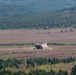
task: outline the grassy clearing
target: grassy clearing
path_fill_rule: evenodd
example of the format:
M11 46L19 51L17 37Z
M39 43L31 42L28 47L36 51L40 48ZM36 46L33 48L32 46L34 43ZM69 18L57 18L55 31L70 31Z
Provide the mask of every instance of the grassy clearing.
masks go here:
M48 72L49 71L52 69L56 71L60 70L60 69L65 71L65 69L67 65L67 64L60 63L60 64L51 65L49 64L45 65L37 66L36 67L27 69L27 71L39 69L37 70L44 70ZM68 65L69 67L69 64ZM64 66L65 66L65 67L64 68ZM67 68L68 70L68 67Z

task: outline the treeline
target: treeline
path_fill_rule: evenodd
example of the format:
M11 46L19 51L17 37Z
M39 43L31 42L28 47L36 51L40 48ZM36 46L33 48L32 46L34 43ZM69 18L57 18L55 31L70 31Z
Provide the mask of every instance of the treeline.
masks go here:
M1 71L0 74L1 75L69 75L67 71L58 70L60 71L58 72L56 72L52 70L49 72L47 72L43 70L34 70L36 71L31 70L28 74L25 72L20 71L18 72L14 72L3 70L5 71Z
M73 27L75 28L76 26L76 7L73 8L60 10L52 12L48 12L40 14L25 14L23 13L11 16L0 16L0 29L35 29L33 28L38 29L43 29L58 28Z
M20 68L20 66L23 62L23 59L19 60L14 58L15 59L8 59L6 60L0 59L0 70L3 69L10 67L11 68Z
M0 71L0 75L76 75L76 64L71 70L70 74L67 73L69 72L60 70L57 72L53 71L52 69L48 72L47 72L43 70L33 70L35 71L31 70L29 73L23 72L25 71L12 72L7 70L6 72L6 70Z
M76 58L74 58L70 57L70 58L63 59L51 58L53 59L47 58L33 58L27 59L26 64L27 62L27 67L26 65L27 68L37 66L45 64L51 64L64 63L68 63L76 61Z
M22 64L24 68L25 66L26 69L32 67L36 66L37 64L37 66L45 64L52 64L63 63L67 63L74 62L76 60L75 56L74 58L72 57L69 58L63 59L51 58L53 59L47 58L37 58L25 59L27 60L23 59L14 59L16 58L12 59L8 59L6 60L0 59L0 75L69 75L67 71L64 71L60 70L57 72L56 72L52 70L51 70L48 72L47 72L43 70L33 70L35 71L32 70L28 73L27 73L23 71L14 72L7 70L4 69L7 68L16 68L14 69L19 68L19 69L22 68ZM76 75L76 64L72 69L70 75Z
M15 59L8 59L6 60L0 59L0 70L7 68L10 68L8 67L13 68L19 68L20 69L22 67L28 68L38 66L45 64L51 64L64 63L68 63L76 61L76 60L75 56L74 58L70 57L70 58L63 59L51 58L53 59L47 58L32 58L24 60L25 59L18 59L20 60L13 58ZM22 65L24 66L21 66Z

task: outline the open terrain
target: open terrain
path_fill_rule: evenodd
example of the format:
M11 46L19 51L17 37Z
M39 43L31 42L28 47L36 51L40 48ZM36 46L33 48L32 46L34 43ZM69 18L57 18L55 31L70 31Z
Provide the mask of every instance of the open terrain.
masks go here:
M26 30L20 29L22 30L0 30L0 59L16 58L18 59L23 58L21 59L34 58L42 57L45 58L51 58L55 57L59 59L72 57L76 57L76 45L75 47L76 43L76 29L73 29L73 31L70 31L70 29L58 29L42 30ZM34 68L32 67L27 69L23 68L18 69L16 68L6 68L6 70L9 70L17 72L18 71L24 71L29 72L30 70L34 70L38 69L41 70L50 71L52 69L56 71L58 71L60 69L65 71L66 69L70 74L71 68L76 64L76 60L75 62L69 63L67 64L61 63L53 65L48 64L39 66L35 66ZM41 50L33 49L34 45L35 44L32 44L37 42L41 43L46 42L50 44L48 46L52 49ZM54 46L53 44L54 42ZM61 45L58 45L59 44Z
M65 29L64 28L62 33L61 31L62 29L52 29L48 30L0 30L0 58L27 58L42 57L46 57L50 58L54 57L61 58L72 57L70 56L75 57L76 57L76 46L73 46L76 44L76 29L72 29L75 31L70 31L69 29ZM32 43L37 43L35 42L39 42L41 43L45 42L50 43L67 44L68 45L62 46L64 45L49 45L49 47L53 48L51 49L43 50L39 50L33 49L34 45L26 45ZM70 44L74 44L74 45L70 45ZM17 44L19 45L16 45Z
M32 58L43 57L47 58L45 57L50 58L54 58L52 57L61 58L65 58L72 57L76 57L76 46L52 46L54 47L50 47L53 49L45 50L38 50L34 49L36 50L30 49L29 47L25 48L27 47L18 48L20 47L12 48L13 47L9 48L0 48L0 58L6 58L4 59L9 58Z
M28 29L22 30L24 29L20 30L0 30L0 44L27 44L40 42L41 43L45 42L48 43L54 43L69 44L76 44L76 29L72 29L75 31L70 31L69 27L68 29L56 29L42 30L43 29L39 30L28 30L30 29L26 30Z
M59 59L67 58L72 57L76 57L76 46L50 46L49 44L49 48L50 47L53 49L45 50L38 50L36 49L34 50L30 48L34 46L33 45L30 47L29 47L25 45L26 46L4 46L4 49L1 45L0 50L0 59L4 58L2 59L15 58L20 59L35 58L40 58L38 57L47 58L51 58L55 57ZM75 62L69 63L59 63L54 65L48 64L44 65L46 64L39 66L31 67L27 69L23 67L19 69L17 68L7 68L4 70L10 70L15 72L22 71L23 71L28 73L29 71L38 69L39 70L44 70L48 72L52 69L55 71L61 70L60 69L64 71L68 71L69 74L71 70L74 65L76 65L76 60Z

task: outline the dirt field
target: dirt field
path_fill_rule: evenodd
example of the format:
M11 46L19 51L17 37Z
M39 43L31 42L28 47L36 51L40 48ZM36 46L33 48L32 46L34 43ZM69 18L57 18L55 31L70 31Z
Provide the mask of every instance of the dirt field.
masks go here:
M51 29L49 30L0 30L0 44L26 44L31 43L42 42L53 43L68 44L76 44L76 29L74 29L74 32L70 32L69 29L65 29L64 29L62 33L61 30L62 29ZM46 50L35 50L31 49L30 45L26 46L18 45L20 46L4 46L0 45L0 58L26 58L41 57L46 57L53 58L51 57L61 58L72 57L70 56L75 57L76 57L76 46L68 46L70 45L66 46L51 46L52 49ZM67 32L65 32L65 30L69 31Z
M63 43L72 44L76 44L76 29L74 29L74 32L70 32L69 29L65 29L64 28L62 33L61 31L62 29L52 29L48 30L0 30L0 44L22 44L33 43L40 42L55 43Z
M15 47L17 48L12 47L8 48L10 47L4 48L0 48L0 58L6 58L4 59L9 58L32 58L43 57L47 58L45 57L52 58L54 57L59 58L63 58L76 57L76 46L52 46L54 47L50 47L53 49L45 50L35 50L37 49L34 50L29 47L21 47L23 48Z

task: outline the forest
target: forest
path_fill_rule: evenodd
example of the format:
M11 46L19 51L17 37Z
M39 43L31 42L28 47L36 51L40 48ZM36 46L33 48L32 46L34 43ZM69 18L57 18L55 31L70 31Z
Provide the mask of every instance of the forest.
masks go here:
M76 7L68 9L64 9L51 12L40 14L28 14L30 15L21 14L17 15L19 14L12 16L0 16L0 29L35 29L33 28L38 29L43 29L58 28L73 27L75 28L76 26Z
M25 71L23 71L14 72L10 70L6 70L4 69L10 67L13 68L17 68L15 69L20 68L21 65L24 64L26 64L22 66L26 66L26 69L30 67L35 67L33 66L39 65L37 66L44 64L54 64L62 62L63 63L68 63L76 61L76 58L71 57L69 58L62 59L52 58L53 59L47 58L32 58L24 60L25 59L18 59L12 58L14 59L8 59L6 60L0 59L0 75L68 75L70 74L66 71L60 70L57 72L56 72L52 69L48 72L44 70L36 70L38 69L34 70L30 70L27 74ZM73 66L71 70L70 75L75 75L76 73L76 65L74 66Z
M14 1L16 0L11 1L13 0L7 0L7 3L5 0L1 0L0 3L0 29L43 29L58 28L73 27L75 28L76 26L76 7L75 5L76 1L72 0L67 0L63 1L59 0L60 1L54 0L53 1L47 0L49 1L44 0L44 4L43 1L39 0L33 1L35 0L30 1L26 0L20 1L22 0L18 0Z

